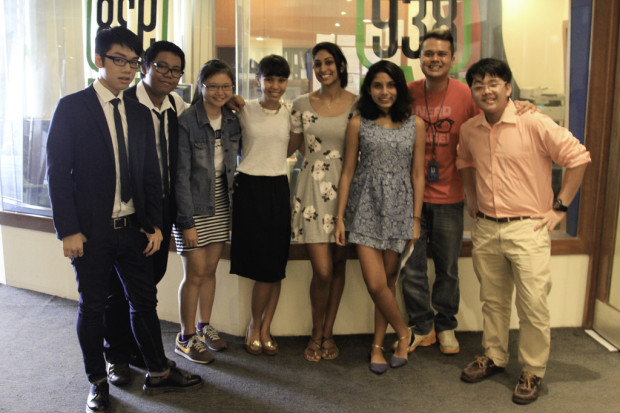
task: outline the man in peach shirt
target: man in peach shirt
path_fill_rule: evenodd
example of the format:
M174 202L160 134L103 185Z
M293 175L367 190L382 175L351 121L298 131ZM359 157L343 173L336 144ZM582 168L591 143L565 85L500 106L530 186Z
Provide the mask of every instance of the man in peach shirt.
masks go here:
M512 294L516 284L516 306L520 324L519 360L522 365L522 372L512 397L514 403L527 404L537 399L549 356L550 344L550 319L547 298L551 286L550 269L550 233L557 224L565 218L567 209L580 187L586 166L590 161L589 151L567 130L559 126L548 117L539 113L528 113L521 116L514 116L514 103L510 100L512 75L507 63L496 59L482 59L468 70L466 76L474 101L483 112L463 124L460 131L457 166L462 176L466 195L468 212L476 220L472 232L474 269L481 285L480 295L484 322L482 343L486 355L477 358L462 371L461 379L468 382L478 382L492 375L503 371L508 362L508 339ZM561 189L555 201L551 185L552 161L566 168Z

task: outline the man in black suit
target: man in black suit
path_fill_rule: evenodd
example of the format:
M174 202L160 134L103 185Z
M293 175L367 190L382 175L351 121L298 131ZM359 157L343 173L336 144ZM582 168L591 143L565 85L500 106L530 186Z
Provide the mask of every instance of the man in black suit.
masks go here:
M132 100L123 98L123 90L133 81L142 48L137 36L125 28L116 27L99 32L95 41L95 62L99 70L99 78L84 90L65 97L59 101L51 122L47 146L48 181L54 223L58 238L62 240L64 255L71 259L76 275L80 299L78 308L77 333L83 355L86 373L91 386L85 411L108 411L110 407L106 368L103 355L104 311L110 287L110 271L115 268L130 305L131 325L148 370L143 389L145 394L198 387L202 384L201 377L187 375L175 368L169 368L162 344L159 320L156 311L156 289L153 277L151 256L160 248L162 220L162 185L156 153L153 123L147 108Z
M163 196L162 201L163 221L162 232L163 240L160 249L153 254L153 272L155 285L161 280L166 272L167 266L172 225L176 215L176 204L174 196L174 183L176 179L176 163L178 151L178 117L186 107L186 103L173 91L177 86L185 68L185 56L183 51L173 43L166 41L159 41L152 44L144 53L141 68L141 82L124 91L124 97L140 101L151 113L155 131L157 152L161 176ZM108 372L108 382L120 386L130 383L130 374L129 363L140 366L144 363L132 334L129 318L129 308L120 282L114 271L111 278L112 289L105 312L105 354Z

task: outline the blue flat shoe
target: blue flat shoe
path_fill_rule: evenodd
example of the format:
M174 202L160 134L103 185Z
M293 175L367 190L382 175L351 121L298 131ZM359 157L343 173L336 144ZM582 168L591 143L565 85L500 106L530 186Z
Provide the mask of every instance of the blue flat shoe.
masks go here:
M369 369L372 372L378 375L380 375L386 372L388 368L388 364L386 363L376 363L370 362ZM374 348L378 348L382 351L385 350L381 346L374 344L373 343L372 347ZM371 353L368 354L369 362L371 359Z
M403 358L393 355L390 359L389 363L391 368L397 368L402 367L406 365L408 361L407 358ZM409 346L411 343L414 339L414 335L412 331L410 330L411 334ZM404 336L399 338L398 342L407 338L408 337Z
M406 358L402 358L394 356L392 356L389 363L391 368L397 368L402 367L407 364L408 360Z

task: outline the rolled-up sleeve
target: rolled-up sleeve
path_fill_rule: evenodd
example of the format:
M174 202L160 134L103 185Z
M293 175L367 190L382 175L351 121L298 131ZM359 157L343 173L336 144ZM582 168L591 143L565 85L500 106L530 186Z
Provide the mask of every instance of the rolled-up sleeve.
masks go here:
M591 162L591 157L585 146L565 128L558 125L550 118L541 116L538 120L536 126L539 130L539 136L543 137L542 143L552 160L559 165L568 168L576 167Z

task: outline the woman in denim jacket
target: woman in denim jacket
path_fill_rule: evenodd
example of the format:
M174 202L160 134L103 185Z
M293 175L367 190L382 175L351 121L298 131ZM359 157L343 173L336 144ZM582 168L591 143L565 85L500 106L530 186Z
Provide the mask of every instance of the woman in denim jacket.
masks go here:
M232 96L234 89L233 72L227 64L218 60L210 60L202 67L199 74L192 104L179 119L179 147L176 195L178 213L174 231L177 251L181 256L184 268L184 277L179 288L179 303L181 330L176 339L175 352L192 361L205 364L213 361L213 357L206 347L214 351L226 349L226 343L209 323L213 304L216 283L215 272L225 243L229 238L231 196L233 179L236 167L241 131L238 119L225 105ZM194 325L198 312L198 325Z

